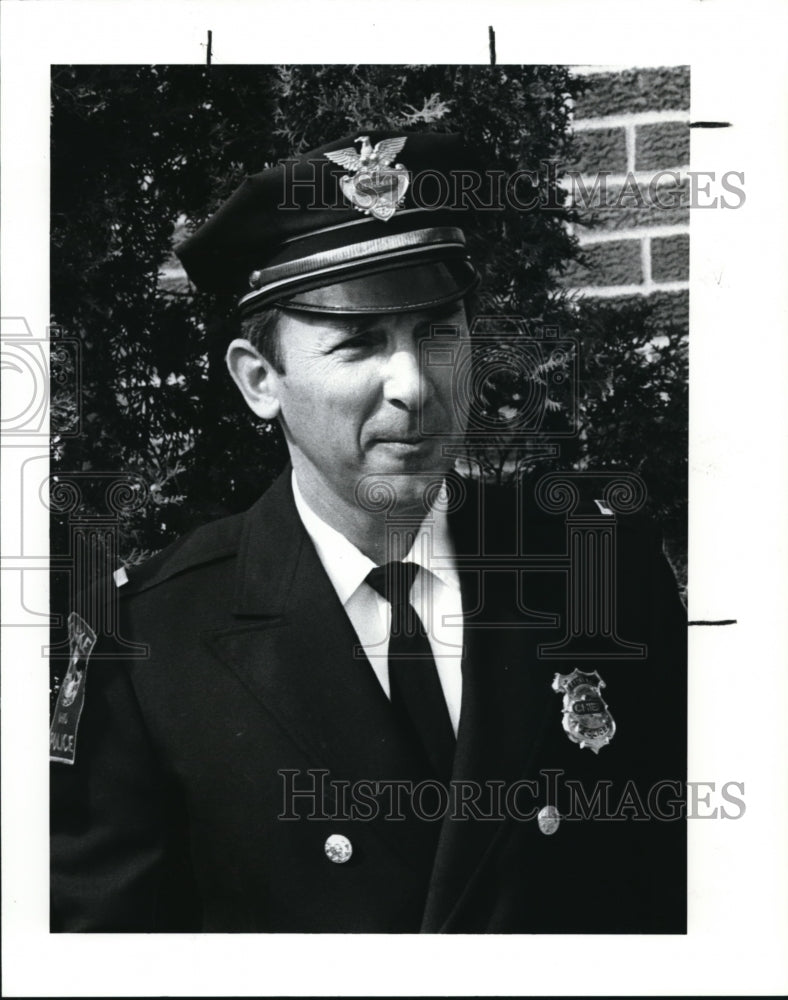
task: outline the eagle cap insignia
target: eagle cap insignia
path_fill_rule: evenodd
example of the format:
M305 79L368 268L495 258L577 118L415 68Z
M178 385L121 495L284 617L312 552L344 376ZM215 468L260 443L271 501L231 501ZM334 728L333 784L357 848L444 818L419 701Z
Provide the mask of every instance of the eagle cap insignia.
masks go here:
M362 144L359 152L352 147L325 153L325 157L349 171L339 181L340 188L344 196L356 210L387 222L402 204L410 182L409 173L403 165L394 161L405 145L407 137L390 138L381 140L373 147L368 136L363 135L354 141Z
M553 691L563 694L562 719L563 727L573 742L578 743L581 749L587 747L597 754L601 748L610 743L616 731L616 724L601 694L601 689L606 686L597 671L587 672L576 669L570 674L563 675L556 672L552 685Z

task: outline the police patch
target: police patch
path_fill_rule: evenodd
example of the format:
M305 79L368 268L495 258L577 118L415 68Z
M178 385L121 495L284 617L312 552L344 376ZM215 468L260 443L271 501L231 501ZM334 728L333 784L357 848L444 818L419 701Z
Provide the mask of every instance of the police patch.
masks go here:
M70 657L68 668L59 693L50 728L50 761L73 764L75 760L77 731L84 703L87 666L89 657L96 643L96 634L78 614L72 612L68 619Z
M553 690L563 694L563 712L562 719L563 727L572 741L579 744L580 748L588 747L596 754L611 741L616 730L615 722L600 692L606 685L596 670L588 673L575 668L571 674L563 675L556 673L552 685Z

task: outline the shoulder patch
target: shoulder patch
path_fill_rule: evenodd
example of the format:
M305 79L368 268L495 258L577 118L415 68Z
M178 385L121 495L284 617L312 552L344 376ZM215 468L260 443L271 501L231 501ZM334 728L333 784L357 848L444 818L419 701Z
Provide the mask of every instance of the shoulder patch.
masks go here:
M69 664L59 692L50 729L50 761L73 765L75 761L78 726L84 705L87 668L90 655L96 643L96 632L77 614L73 611L68 618L69 642Z

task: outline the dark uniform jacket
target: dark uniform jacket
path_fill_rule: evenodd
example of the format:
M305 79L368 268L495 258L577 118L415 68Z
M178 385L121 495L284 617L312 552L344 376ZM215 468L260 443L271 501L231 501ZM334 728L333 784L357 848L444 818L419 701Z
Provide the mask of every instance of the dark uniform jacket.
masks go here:
M686 623L673 578L651 527L635 517L612 516L616 529L606 568L588 571L594 532L569 540L565 518L540 513L511 491L498 497L468 481L466 502L449 517L460 569L464 611L463 698L449 810L433 787L424 786L421 817L394 795L391 779L419 779L419 765L367 660L353 653L359 642L294 508L288 471L249 511L198 529L131 574L119 591L119 639L148 646L146 657L118 658L117 639L100 638L90 657L74 766L52 763L52 929L57 931L462 932L683 932L685 928L685 825L679 805L686 764ZM552 681L577 669L602 677L601 698L616 726L612 741L597 752L572 740L562 724L563 697ZM346 863L331 863L323 846L332 833L347 837L354 851ZM596 635L583 636L581 605L602 623ZM593 608L614 572L615 606ZM545 805L558 810L558 827L544 814ZM573 544L585 550L570 572ZM589 524L605 521L597 506Z

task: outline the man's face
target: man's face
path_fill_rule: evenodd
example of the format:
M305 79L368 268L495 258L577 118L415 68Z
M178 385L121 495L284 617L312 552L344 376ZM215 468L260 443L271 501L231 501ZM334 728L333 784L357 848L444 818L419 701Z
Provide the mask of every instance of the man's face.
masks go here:
M321 507L335 499L357 507L355 488L363 476L376 476L395 490L398 504L406 507L420 504L425 484L446 472L454 462L442 453L446 441L464 431L464 420L452 396L452 373L468 352L466 315L461 303L436 311L379 315L335 316L287 312L278 330L283 372L275 375L280 418L301 489L309 500L321 496ZM420 346L436 323L458 330L458 344L452 343L454 365L423 366Z

